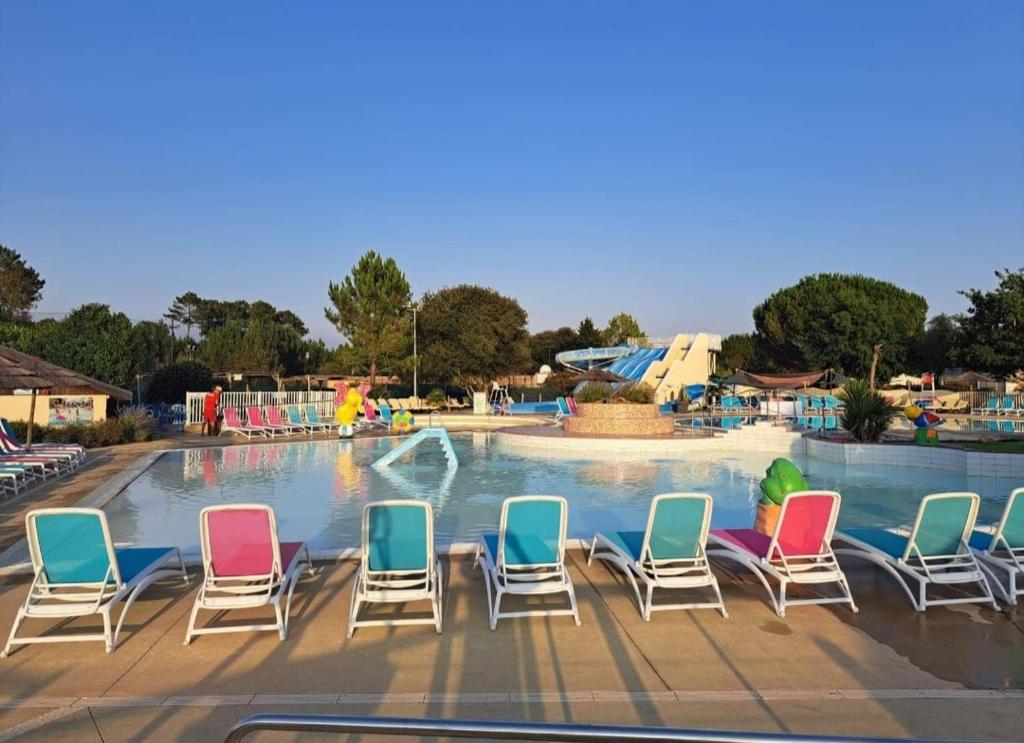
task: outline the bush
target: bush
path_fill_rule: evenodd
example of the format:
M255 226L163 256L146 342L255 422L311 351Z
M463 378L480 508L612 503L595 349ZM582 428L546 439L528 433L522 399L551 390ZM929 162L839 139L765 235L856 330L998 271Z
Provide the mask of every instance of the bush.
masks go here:
M605 402L612 394L612 389L609 384L598 382L593 382L587 384L573 396L578 403L590 403Z
M641 382L622 387L616 395L615 402L634 404L650 404L654 402L655 396L655 391L650 385Z
M186 398L186 392L210 391L214 384L211 370L206 365L190 362L183 362L168 365L156 370L146 392L146 400L150 403L162 403L169 404L184 403Z
M87 448L99 447L151 440L156 426L155 421L143 410L134 409L123 412L121 416L92 423L74 423L58 426L33 426L33 443L79 444ZM11 426L18 439L25 443L27 433L27 424L23 421L12 421Z
M889 404L881 394L871 390L867 381L850 380L841 389L837 396L845 405L840 416L840 425L857 440L863 442L877 442L881 436L890 426L898 411L897 407Z
M433 406L440 406L445 404L447 400L444 390L440 388L431 389L426 398L427 404Z

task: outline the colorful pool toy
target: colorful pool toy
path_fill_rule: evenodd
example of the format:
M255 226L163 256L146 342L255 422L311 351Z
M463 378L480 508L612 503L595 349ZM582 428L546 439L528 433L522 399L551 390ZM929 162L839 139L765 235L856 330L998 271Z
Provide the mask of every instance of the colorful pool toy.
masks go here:
M923 429L936 428L945 421L937 415L917 405L910 404L904 410L906 417L913 423L916 428Z
M776 458L766 470L766 477L761 480L760 485L762 496L757 505L754 530L769 536L774 533L784 499L789 494L807 490L808 487L800 471L793 462L784 458Z
M362 402L362 398L356 390L345 386L345 394L342 403L336 408L335 417L338 427L339 438L348 438L352 436L354 432L354 425ZM336 404L340 396L341 389L336 397Z
M411 432L415 423L414 417L410 411L404 410L400 410L393 414L393 422L392 426L394 431L398 433L404 433Z

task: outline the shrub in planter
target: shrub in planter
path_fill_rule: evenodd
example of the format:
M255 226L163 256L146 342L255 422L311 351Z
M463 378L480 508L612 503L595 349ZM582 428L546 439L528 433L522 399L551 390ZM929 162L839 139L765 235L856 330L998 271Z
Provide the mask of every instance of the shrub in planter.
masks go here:
M655 390L646 383L636 383L620 388L615 397L615 402L635 404L650 404L654 402L655 396Z
M440 387L431 389L426 398L427 405L440 407L446 403L446 397L444 391Z
M609 384L598 382L593 382L588 384L573 396L577 403L592 403L605 402L612 394L612 389Z
M876 391L871 390L867 382L858 380L850 380L839 390L838 397L845 405L840 415L840 425L857 440L863 442L877 442L881 436L891 425L894 418L899 411L898 407L888 404L884 397Z

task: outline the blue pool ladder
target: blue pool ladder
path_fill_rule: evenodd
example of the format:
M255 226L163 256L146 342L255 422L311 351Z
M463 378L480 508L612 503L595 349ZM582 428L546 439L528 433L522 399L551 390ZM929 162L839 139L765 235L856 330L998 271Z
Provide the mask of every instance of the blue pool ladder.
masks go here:
M378 459L371 465L375 468L381 468L389 465L398 458L424 441L435 438L441 445L450 470L458 467L458 459L447 430L442 427L428 427L422 429L401 444Z

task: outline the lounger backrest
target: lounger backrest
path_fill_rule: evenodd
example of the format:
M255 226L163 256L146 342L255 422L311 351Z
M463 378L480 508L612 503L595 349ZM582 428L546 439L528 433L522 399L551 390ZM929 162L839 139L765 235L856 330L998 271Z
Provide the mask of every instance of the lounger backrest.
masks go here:
M803 491L787 495L783 501L769 554L774 556L777 550L788 557L820 555L828 553L838 514L841 498L839 493L831 491Z
M537 565L560 565L564 557L568 505L565 499L557 496L520 496L506 499L502 506L497 560L500 566L519 567Z
M218 577L267 576L279 570L279 548L273 511L268 507L260 505L243 505L239 506L219 506L204 508L200 516L200 521L204 564L209 572Z
M225 408L223 412L225 421L228 427L233 428L240 428L244 426L238 416L238 411L234 408Z
M978 494L962 492L963 493L943 493L928 495L923 499L903 559L908 559L915 550L923 557L950 555L957 554L973 529L980 501Z
M995 533L1001 536L1012 549L1024 548L1024 487L1013 489L1010 495Z
M422 501L396 501L373 502L364 508L362 530L362 553L365 566L371 571L427 571L433 562L433 518L430 504Z
M709 495L697 493L669 493L655 496L650 508L641 559L648 554L656 561L667 560L691 559L698 556L706 543L712 508L712 500Z
M576 402L574 397L565 397L566 403L571 414L574 416L576 415L578 410Z
M265 426L266 424L263 419L262 412L258 406L250 406L246 408L249 424L257 426Z
M384 421L389 422L393 422L392 412L389 403L379 403L379 410L380 416Z
M369 402L365 402L363 406L364 408L364 414L367 420L372 421L377 420L377 415L372 406Z
M20 441L17 438L7 418L0 418L0 428L9 439L16 444L22 445Z
M310 424L319 425L321 422L319 415L314 405L306 405L305 409L306 413L306 419Z
M268 406L266 409L266 417L271 426L282 426L284 423L280 415L279 409L275 406Z
M304 425L305 423L302 418L299 408L295 405L291 405L286 407L289 422L296 425Z
M556 400L559 410L563 415L571 415L572 413L565 398L559 395Z
M44 573L48 584L101 584L105 582L122 583L104 512L94 509L66 509L36 509L27 514L26 521L31 557L36 574Z

